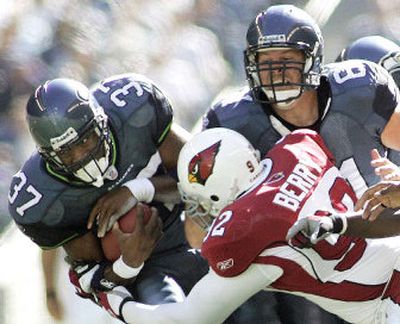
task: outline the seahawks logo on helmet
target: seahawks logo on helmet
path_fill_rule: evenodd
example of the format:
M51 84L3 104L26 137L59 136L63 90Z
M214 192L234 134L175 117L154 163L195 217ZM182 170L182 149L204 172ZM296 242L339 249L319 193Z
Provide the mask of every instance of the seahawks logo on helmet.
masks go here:
M189 163L188 178L189 183L198 183L204 186L207 180L213 172L213 170L215 163L215 158L219 151L221 143L221 141L219 141L206 149L200 152L193 157Z
M260 36L258 40L258 45L260 45L260 46L272 43L279 43L286 42L286 35L284 34L279 34L275 35L268 35Z

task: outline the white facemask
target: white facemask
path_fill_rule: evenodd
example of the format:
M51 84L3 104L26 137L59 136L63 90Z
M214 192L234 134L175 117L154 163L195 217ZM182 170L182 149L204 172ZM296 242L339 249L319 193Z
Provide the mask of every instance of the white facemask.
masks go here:
M279 109L287 110L290 110L292 107L292 105L296 99L287 99L290 98L296 97L300 94L301 88L296 88L298 89L283 90L279 91L275 91L275 95L277 100L282 102L279 102L275 104ZM263 89L264 93L266 94L268 98L274 98L274 95L273 91L269 90Z
M83 181L88 183L93 182L90 184L96 187L100 187L103 186L105 177L109 179L114 180L116 177L114 172L108 172L109 166L112 170L110 171L116 171L113 166L110 167L109 164L110 149L108 144L106 144L106 152L105 156L98 159L92 160L82 168L77 170L74 174L75 176ZM92 182L94 178L96 181Z

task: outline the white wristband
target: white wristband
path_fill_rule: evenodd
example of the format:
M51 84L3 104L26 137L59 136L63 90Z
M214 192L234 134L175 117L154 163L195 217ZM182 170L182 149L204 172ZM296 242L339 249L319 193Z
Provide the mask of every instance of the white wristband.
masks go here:
M125 183L122 185L127 187L138 201L140 202L144 202L148 203L152 201L154 197L155 193L155 188L152 182L147 178L136 178Z
M123 261L122 256L122 255L112 264L113 272L116 274L120 277L126 279L130 279L137 276L145 264L143 262L139 267L135 268L129 266Z

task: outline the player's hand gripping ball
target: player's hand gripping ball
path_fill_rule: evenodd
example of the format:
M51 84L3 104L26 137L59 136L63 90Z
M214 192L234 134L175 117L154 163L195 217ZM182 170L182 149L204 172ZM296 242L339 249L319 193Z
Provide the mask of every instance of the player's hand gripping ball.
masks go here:
M120 257L121 253L118 238L118 236L111 230L106 233L106 234L101 240L102 248L106 258L110 261L115 261ZM136 224L137 210L137 206L135 206L118 220L119 229L124 233L131 233L134 231ZM151 210L148 205L142 204L144 213L143 221L145 225L150 218L151 214Z

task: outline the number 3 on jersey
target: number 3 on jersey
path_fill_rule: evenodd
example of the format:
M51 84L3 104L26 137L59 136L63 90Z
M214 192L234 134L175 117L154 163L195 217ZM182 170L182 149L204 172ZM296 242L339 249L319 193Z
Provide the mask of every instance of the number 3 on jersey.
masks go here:
M38 204L42 197L42 194L37 191L32 185L25 186L27 182L27 179L24 173L20 171L13 178L18 178L19 182L18 182L11 188L9 193L8 198L10 205L14 204L19 193L23 190L32 196L28 201L21 205L16 208L16 212L22 217L26 210Z
M125 107L127 104L127 100L126 102L125 97L129 95L131 91L135 91L134 92L137 97L141 97L144 93L143 89L139 83L133 80L130 80L129 82L122 87L112 91L110 94L110 99L113 104L120 108ZM112 88L106 86L105 83L103 83L99 85L98 89L104 93L107 94L111 89Z

